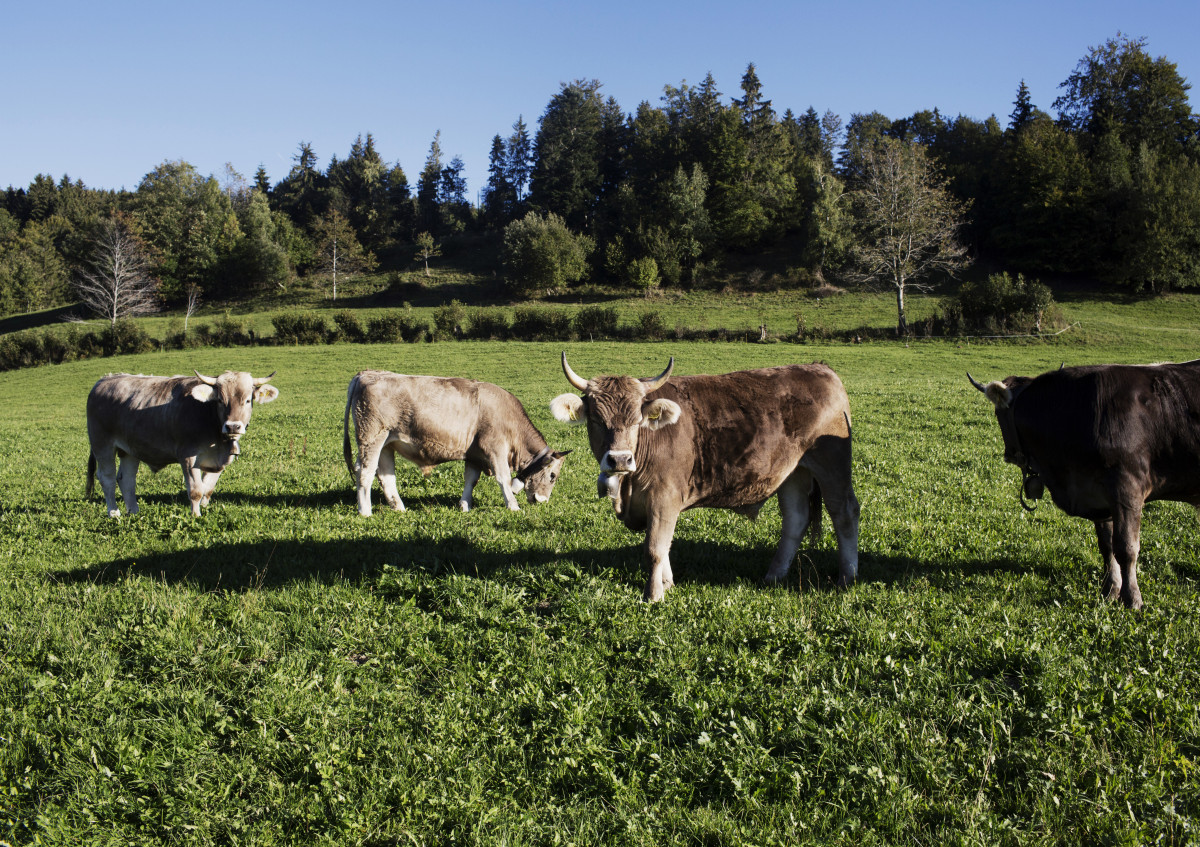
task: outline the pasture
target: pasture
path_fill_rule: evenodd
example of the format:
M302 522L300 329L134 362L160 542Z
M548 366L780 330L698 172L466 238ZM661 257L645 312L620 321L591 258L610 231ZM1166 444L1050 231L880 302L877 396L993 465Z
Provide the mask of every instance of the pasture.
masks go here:
M802 549L786 588L757 587L779 536L779 511L770 503L755 523L719 510L684 513L671 550L677 585L658 606L641 602L640 543L595 495L596 466L583 431L553 421L547 403L567 387L554 343L459 343L185 351L51 366L0 376L0 770L0 842L63 844L1090 844L1193 843L1200 835L1200 528L1191 508L1155 503L1146 509L1139 574L1147 610L1137 615L1099 600L1100 565L1091 525L1042 504L1030 515L1018 506L1019 471L1001 462L1001 438L988 402L966 382L1089 362L1179 360L1200 356L1197 334L1182 324L1167 333L1122 325L1099 344L566 344L577 372L656 375L674 354L678 373L713 373L783 362L825 360L845 381L854 414L855 486L862 504L860 582L849 592L833 590L837 558L827 515L823 540ZM340 451L347 380L364 367L485 379L514 391L554 449L574 448L550 503L507 512L493 479L479 482L474 512L458 512L462 464L443 465L425 480L412 465L399 469L406 514L382 508L362 519ZM103 372L216 373L228 367L278 375L279 400L256 411L241 451L200 519L191 518L177 467L138 475L141 514L108 520L99 495L84 502L86 392Z

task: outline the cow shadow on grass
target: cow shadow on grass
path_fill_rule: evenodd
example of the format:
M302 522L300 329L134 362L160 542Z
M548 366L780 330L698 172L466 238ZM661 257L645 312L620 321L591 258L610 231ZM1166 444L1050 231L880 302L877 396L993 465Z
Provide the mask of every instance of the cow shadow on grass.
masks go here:
M1008 557L959 561L929 561L861 550L857 583L901 587L921 580L935 590L955 591L960 589L965 581L997 575L1011 575L1015 578L1028 573L1050 581L1060 577L1063 570L1034 561ZM676 584L695 582L716 585L726 585L747 581L759 583L767 571L775 549L774 544L740 545L692 541L678 537L672 545L671 558ZM830 542L815 547L801 547L783 586L790 590L810 591L837 590L840 568L837 548ZM639 545L630 550L631 562L640 566L641 549Z
M135 575L175 584L186 584L200 591L275 589L306 581L374 580L386 569L424 574L435 579L457 574L486 579L504 580L515 568L523 571L548 569L551 559L562 559L555 553L534 550L520 556L519 566L510 552L483 549L467 539L409 538L399 540L382 536L376 538L323 540L271 539L128 556L84 568L57 572L50 576L59 582L111 584Z
M455 576L528 585L531 575L547 584L568 585L581 575L617 580L639 596L644 583L641 542L629 533L629 543L609 546L584 545L567 549L552 549L533 542L517 550L489 548L463 536L409 534L400 540L381 525L377 536L348 539L265 539L134 555L50 574L52 579L66 583L112 584L133 576L190 586L199 591L238 591L281 588L299 582L376 581L385 570L422 575L423 579L442 580ZM964 582L1010 574L1015 579L1032 572L1049 585L1064 578L1063 570L1011 558L957 562L927 562L864 551L860 556L859 583L903 587L922 580L932 591L961 591ZM775 546L693 540L677 536L670 550L676 585L759 585L771 559ZM782 590L806 592L835 591L840 568L836 548L830 543L801 549ZM443 506L444 496L410 499L415 512L425 506ZM227 499L243 502L272 502L271 495L232 495ZM319 498L338 505L352 498L336 490Z
M355 489L348 487L301 493L271 493L225 492L219 489L214 493L210 506L204 507L204 511L217 507L236 508L246 506L259 506L273 509L302 507L325 508L348 506L357 509L357 499ZM425 508L451 508L457 510L460 493L444 493L434 494L414 493L407 496L401 491L402 499L407 509L419 511ZM143 505L152 504L168 508L182 507L190 510L190 502L184 493L164 493L138 494L139 503ZM376 492L372 497L373 507L376 511L391 509ZM103 497L94 497L93 502L99 507L103 506ZM123 506L118 495L118 504Z

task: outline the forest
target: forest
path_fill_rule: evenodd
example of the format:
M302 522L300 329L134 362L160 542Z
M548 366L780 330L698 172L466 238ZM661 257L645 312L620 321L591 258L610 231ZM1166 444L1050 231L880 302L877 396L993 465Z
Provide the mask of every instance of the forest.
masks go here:
M1007 118L944 115L936 108L902 117L779 109L750 63L734 96L723 95L711 73L698 85L665 85L660 103L642 102L629 113L592 79L563 83L532 128L520 117L491 143L487 181L471 202L460 157L446 161L436 133L414 184L400 164L383 162L369 133L322 169L312 144L300 141L290 171L275 182L261 165L250 179L228 166L223 174L203 175L185 161L164 161L149 171L133 191L97 190L67 176L38 175L28 187L8 187L0 204L0 317L82 302L112 320L205 297L206 302L267 298L302 279L418 267L467 243L494 250L497 274L516 301L581 283L632 288L705 287L729 258L785 246L796 256L782 285L879 283L896 288L901 332L905 331L904 289L953 276L970 262L994 270L1037 276L1076 277L1150 295L1200 286L1200 120L1187 99L1190 85L1166 57L1153 57L1144 40L1118 35L1083 55L1047 109L1035 104L1022 80ZM917 251L897 257L898 231ZM115 291L125 285L138 295L125 301Z

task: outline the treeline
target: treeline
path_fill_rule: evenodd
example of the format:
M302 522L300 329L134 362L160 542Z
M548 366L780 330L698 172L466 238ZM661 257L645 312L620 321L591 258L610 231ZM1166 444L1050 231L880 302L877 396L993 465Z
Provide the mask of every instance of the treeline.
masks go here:
M777 110L751 64L733 97L723 95L710 74L698 85L666 86L659 105L643 102L628 113L593 80L572 81L551 97L533 134L522 118L492 141L487 180L476 203L469 202L461 158L446 160L437 133L414 186L400 165L383 162L369 133L322 170L311 144L300 143L292 169L275 183L261 166L250 180L228 167L222 176L202 176L187 162L163 162L131 192L99 191L67 178L37 177L27 188L8 188L0 211L0 315L35 310L77 300L80 270L97 267L96 245L103 233L144 255L157 297L178 306L197 296L230 299L286 289L297 276L318 276L336 286L338 275L434 258L448 239L467 233L495 234L504 276L518 296L584 279L634 287L701 285L714 275L730 252L757 252L788 239L797 244L798 276L811 281L863 279L864 241L881 237L860 202L888 144L926 164L922 179L949 196L947 220L968 253L1004 270L1029 274L1081 274L1151 293L1200 285L1200 123L1188 100L1189 84L1168 59L1148 54L1144 40L1118 35L1082 58L1046 111L1021 81L1008 120L944 116L936 109L894 119L876 112L842 118L832 112ZM911 269L894 268L894 279L905 280Z

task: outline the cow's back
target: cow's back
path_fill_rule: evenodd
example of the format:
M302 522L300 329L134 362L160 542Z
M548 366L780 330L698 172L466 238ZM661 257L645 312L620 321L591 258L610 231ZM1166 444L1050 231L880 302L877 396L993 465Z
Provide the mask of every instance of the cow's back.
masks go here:
M721 375L675 376L646 399L667 398L680 405L682 413L676 425L643 432L638 441L637 464L644 470L637 476L654 485L667 478L682 490L687 505L733 508L758 505L770 497L795 469L807 450L823 437L844 439L848 448L850 430L849 403L839 377L824 364L810 364L748 370Z
M476 436L479 422L479 383L468 379L399 374L383 371L363 371L357 375L357 388L350 400L360 443L370 442L386 433L400 448L402 453L418 464L435 464L462 458Z
M1070 513L1080 513L1069 495L1061 498L1056 488L1108 485L1113 474L1143 475L1149 500L1164 499L1200 503L1200 362L1180 364L1087 366L1061 369L1036 377L1014 402L1014 416L1023 449L1033 460L1059 506ZM1085 473L1090 479L1075 479Z
M200 444L211 442L214 429L219 429L219 424L209 406L192 398L189 391L200 381L193 377L179 376L165 377L124 374L110 374L98 380L89 394L87 402L87 427L93 449L106 449L108 445L135 456L153 467L161 467L193 454Z

